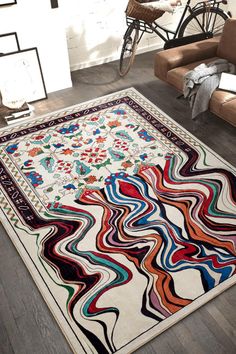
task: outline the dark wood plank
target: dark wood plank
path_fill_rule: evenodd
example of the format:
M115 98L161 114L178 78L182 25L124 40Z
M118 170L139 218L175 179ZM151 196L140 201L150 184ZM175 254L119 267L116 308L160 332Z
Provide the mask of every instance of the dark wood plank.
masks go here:
M6 329L4 325L2 320L0 320L0 337L1 341L0 346L0 350L1 354L14 354L14 351L12 346Z
M15 319L11 310L10 304L8 303L8 299L1 283L0 284L0 316L2 324L5 328L8 337L10 342L10 346L8 346L9 351L13 348L14 352L22 353L27 350L27 343L23 340L22 339L20 332ZM0 341L0 351L1 353L4 349L4 344L2 344L6 341L1 336ZM4 332L1 332L1 335L4 335ZM18 289L16 285L16 287L19 292L19 287ZM32 316L29 316L29 321L31 317ZM14 288L11 290L14 291Z
M210 302L207 307L207 309L201 308L199 311L202 319L206 325L214 335L228 353L232 350L232 348L236 347L236 330L234 326L229 322L225 315L223 312L219 310L214 302ZM207 312L207 317L206 314L206 310Z

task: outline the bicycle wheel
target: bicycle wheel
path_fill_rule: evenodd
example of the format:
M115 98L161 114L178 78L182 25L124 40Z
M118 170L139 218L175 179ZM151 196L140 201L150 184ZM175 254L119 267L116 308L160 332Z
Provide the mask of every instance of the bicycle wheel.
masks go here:
M204 32L212 32L213 36L218 35L222 33L223 27L225 22L229 17L225 12L219 9L213 7L208 9L204 9L204 8L194 11L194 14L190 14L185 20L180 28L178 38L183 37L201 33Z
M133 63L137 47L138 38L139 34L139 30L135 28L131 25L132 26L129 26L125 34L122 48L121 53L119 65L119 72L120 76L125 76L128 72Z

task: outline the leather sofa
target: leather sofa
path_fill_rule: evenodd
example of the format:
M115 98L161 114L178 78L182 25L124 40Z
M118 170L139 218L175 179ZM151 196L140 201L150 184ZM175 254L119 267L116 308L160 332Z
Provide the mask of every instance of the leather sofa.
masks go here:
M184 74L193 69L198 65L202 63L208 63L219 58L223 58L236 65L236 18L233 19L228 19L225 24L222 35L217 37L161 51L155 54L154 72L157 77L175 87L178 91L182 92L183 90ZM209 110L216 115L235 126L236 126L236 93L220 90L218 89L214 91L209 104Z

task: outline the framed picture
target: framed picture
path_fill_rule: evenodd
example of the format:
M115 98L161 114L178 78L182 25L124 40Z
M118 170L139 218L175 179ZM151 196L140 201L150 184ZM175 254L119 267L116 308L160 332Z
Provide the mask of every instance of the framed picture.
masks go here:
M0 88L4 105L11 107L20 107L25 102L31 103L40 100L47 98L47 95L44 80L40 62L37 47L21 50L17 52L10 53L0 56Z
M51 0L51 8L58 8L58 0Z
M0 56L7 53L19 51L20 49L18 38L16 32L10 32L12 33L1 34L0 37Z
M17 3L17 0L7 0L3 1L5 0L0 0L0 6L12 5Z

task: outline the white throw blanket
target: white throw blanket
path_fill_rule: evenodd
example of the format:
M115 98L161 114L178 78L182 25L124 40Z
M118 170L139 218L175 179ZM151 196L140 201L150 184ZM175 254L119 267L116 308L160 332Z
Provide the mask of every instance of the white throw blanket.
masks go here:
M143 4L141 5L151 8L158 9L162 11L166 11L171 13L175 10L174 9L171 5L169 0L158 0L154 1L144 0L139 2Z
M230 63L224 59L218 59L215 61L207 64L203 63L198 66L185 74L184 79L184 86L183 91L184 97L189 99L192 110L192 118L196 118L199 114L204 112L208 110L209 102L211 97L213 93L219 85L221 73L223 72L236 73L236 68L234 64Z

